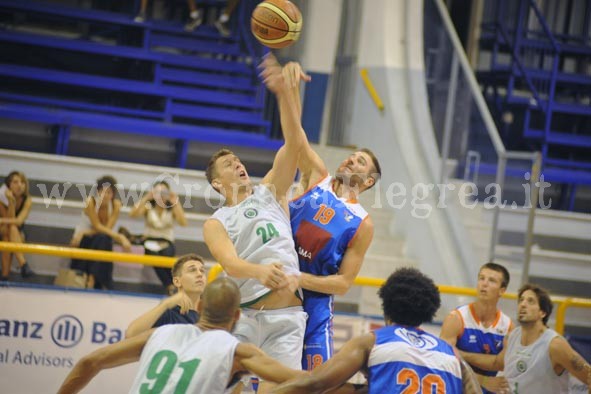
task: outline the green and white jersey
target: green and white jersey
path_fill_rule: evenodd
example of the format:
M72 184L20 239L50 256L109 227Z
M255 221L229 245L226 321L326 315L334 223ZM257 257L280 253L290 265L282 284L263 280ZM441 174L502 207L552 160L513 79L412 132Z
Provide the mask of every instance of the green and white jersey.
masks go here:
M282 263L287 274L295 274L299 272L299 263L293 239L289 217L266 186L260 185L253 188L253 193L239 204L231 207L224 206L216 211L212 217L222 223L228 234L240 258L255 264L270 264L275 262ZM255 279L243 279L231 277L240 288L242 305L251 303L271 291Z
M196 325L165 325L155 330L144 347L139 363L139 369L129 394L190 393L205 393L212 394L225 392L230 381L234 355L238 340L229 333L222 330L201 331Z

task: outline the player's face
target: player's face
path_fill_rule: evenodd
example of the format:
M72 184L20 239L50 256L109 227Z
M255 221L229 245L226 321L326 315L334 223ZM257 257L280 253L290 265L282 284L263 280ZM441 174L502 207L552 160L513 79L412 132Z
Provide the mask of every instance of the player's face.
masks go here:
M179 278L180 286L185 292L190 293L202 293L204 289L206 282L205 268L202 262L195 260L190 260L184 264Z
M371 157L367 153L358 151L352 154L339 165L335 176L347 184L353 187L354 186L360 187L364 185L364 189L371 186L375 181L371 174L375 171L373 166Z
M525 290L522 294L518 301L518 320L520 324L527 323L534 323L540 320L542 320L545 314L540 308L539 301L534 291L530 290Z
M217 159L216 164L216 169L217 175L214 181L217 181L221 183L221 187L226 190L234 190L232 189L248 185L250 181L248 174L245 167L237 156L233 154L228 154Z
M501 272L498 272L487 268L483 268L479 273L477 285L477 291L479 299L486 300L498 300L505 291L506 289L502 287L503 276Z
M24 181L20 176L16 175L17 176L13 176L10 182L9 187L10 190L15 197L19 197L23 195L26 189L26 185Z

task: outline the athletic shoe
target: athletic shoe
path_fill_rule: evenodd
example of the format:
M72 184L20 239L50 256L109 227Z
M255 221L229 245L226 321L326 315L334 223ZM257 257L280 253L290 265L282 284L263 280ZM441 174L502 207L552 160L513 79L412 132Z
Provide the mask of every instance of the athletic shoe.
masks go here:
M25 263L22 267L21 265L21 274L22 278L27 278L32 276L35 275L35 274L28 264L29 263Z
M141 12L134 18L134 22L138 23L142 23L145 22L146 18L146 14L144 12Z
M218 19L214 24L214 25L220 34L220 35L224 37L228 37L231 35L231 31L229 28L229 23L227 22L222 22Z
M193 18L190 19L188 23L184 26L185 31L189 31L189 32L193 31L202 24L203 20L201 13L199 13L197 17Z

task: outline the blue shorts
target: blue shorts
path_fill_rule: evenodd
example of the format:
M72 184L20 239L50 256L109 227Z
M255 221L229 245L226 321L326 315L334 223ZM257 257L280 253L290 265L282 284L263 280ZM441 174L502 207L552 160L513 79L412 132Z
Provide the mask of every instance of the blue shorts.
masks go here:
M308 316L304 338L304 345L302 359L302 370L311 370L326 362L333 354L333 297L329 295L304 291L304 300L303 307Z

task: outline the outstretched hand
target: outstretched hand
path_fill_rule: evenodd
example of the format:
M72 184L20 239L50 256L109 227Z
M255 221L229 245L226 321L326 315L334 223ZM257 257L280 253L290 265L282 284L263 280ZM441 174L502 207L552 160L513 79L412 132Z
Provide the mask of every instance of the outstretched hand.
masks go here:
M262 69L260 75L268 89L275 94L278 94L285 90L298 87L301 80L308 82L312 79L310 76L304 73L299 63L291 62L282 67L273 54L269 53L258 67Z

